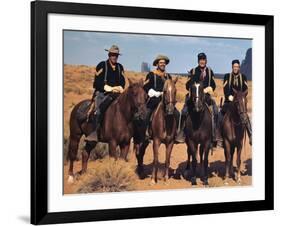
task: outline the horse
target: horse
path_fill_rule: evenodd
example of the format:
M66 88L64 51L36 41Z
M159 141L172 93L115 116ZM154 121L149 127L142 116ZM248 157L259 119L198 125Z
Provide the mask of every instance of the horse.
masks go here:
M133 126L132 122L135 114L137 114L140 118L144 119L146 114L146 103L147 95L143 88L144 83L142 79L134 84L129 78L129 84L128 88L124 90L124 92L119 95L116 100L112 102L105 112L100 128L99 135L99 142L104 142L109 144L109 156L118 159L116 147L120 146L120 157L126 160L130 144L130 141L133 135ZM91 100L83 100L74 107L71 113L70 120L70 131L68 151L67 157L70 162L68 174L69 174L68 182L72 183L74 178L73 167L74 161L77 159L78 147L80 140L83 135L88 136L95 128L92 122L87 120L87 111L91 104ZM97 143L96 141L86 141L84 149L82 153L82 168L79 174L86 173L88 160L91 152L93 150ZM80 108L84 105L88 106L88 108ZM81 120L81 114L85 117L82 117L85 120Z
M190 98L188 102L189 112L185 122L185 132L188 158L187 163L186 170L189 170L190 155L192 158L192 163L191 161L192 171L191 182L193 186L197 185L196 178L197 156L197 151L199 146L200 161L201 169L203 169L203 184L208 187L208 159L211 141L212 131L212 122L211 113L205 100L204 88L202 82L198 83L194 82L191 86L190 91Z
M243 145L243 139L246 135L245 125L247 118L247 98L248 90L243 91L245 92L234 90L233 88L234 96L233 102L229 102L227 105L227 109L223 118L221 132L222 130L222 136L224 145L225 163L225 175L224 184L227 185L228 183L228 179L230 175L233 171L233 157L236 147L237 151L237 161L236 159L237 167L237 176L236 180L239 185L241 182L241 153Z
M177 125L177 121L175 113L176 95L176 89L175 85L178 79L177 76L174 80L170 79L167 79L164 84L163 91L162 99L155 110L152 114L152 119L151 124L149 127L149 134L151 135L153 142L153 166L151 180L151 185L157 184L157 180L158 164L159 164L158 157L158 151L161 143L165 144L166 148L166 153L165 168L164 177L165 183L168 183L169 173L170 159L173 146L176 134ZM135 142L134 148L136 152L136 157L138 161L138 165L137 169L139 174L143 171L143 159L145 152L146 147L147 147L150 141L143 139L145 137L140 134L144 134L146 128L142 127L138 127L136 131L137 131L142 138L138 138L140 142Z

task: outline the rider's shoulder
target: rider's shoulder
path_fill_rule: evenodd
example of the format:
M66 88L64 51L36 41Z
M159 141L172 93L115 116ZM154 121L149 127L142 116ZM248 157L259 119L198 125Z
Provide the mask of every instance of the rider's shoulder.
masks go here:
M224 75L224 79L228 79L230 75L230 73L227 73Z
M98 63L97 68L98 69L104 68L105 66L106 61L102 61Z
M120 68L122 72L124 69L123 65L121 63L117 62L117 64Z

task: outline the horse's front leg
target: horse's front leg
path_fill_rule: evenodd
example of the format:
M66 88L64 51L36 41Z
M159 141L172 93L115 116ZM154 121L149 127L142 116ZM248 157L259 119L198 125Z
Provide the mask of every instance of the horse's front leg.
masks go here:
M151 185L155 185L153 184L157 183L158 164L159 164L158 156L158 152L160 145L160 140L156 138L154 139L153 140L153 167L151 181Z
M120 157L126 161L128 161L127 156L128 158L128 153L130 145L130 144L131 143L127 142L124 144L120 145Z
M237 148L237 161L236 159L237 167L237 175L236 182L239 184L241 184L242 180L241 182L241 156L242 148L242 144L240 144Z
M116 149L117 147L116 141L115 140L111 140L109 143L109 156L115 158L116 161L118 158Z
M144 177L143 172L143 160L146 148L147 147L149 143L148 141L145 141L141 143L136 143L135 146L135 151L138 165L137 168L137 172L142 179Z
M227 185L228 185L229 173L230 168L231 154L231 145L229 141L225 139L224 142L224 147L225 163L225 173L224 184Z
M166 143L166 155L165 166L165 170L164 179L166 184L168 184L169 174L170 161L172 149L174 144L174 142L170 142L172 143Z
M192 171L191 182L192 186L193 186L197 185L196 178L197 159L197 154L196 156L197 150L197 145L193 144L195 143L189 139L187 143L188 149L188 151L192 158L191 167L192 165Z
M209 150L210 145L209 142L206 142L206 143L203 148L204 157L203 164L204 168L203 183L206 187L207 186L209 185L208 180L208 167L209 161L208 162L209 152L210 148Z

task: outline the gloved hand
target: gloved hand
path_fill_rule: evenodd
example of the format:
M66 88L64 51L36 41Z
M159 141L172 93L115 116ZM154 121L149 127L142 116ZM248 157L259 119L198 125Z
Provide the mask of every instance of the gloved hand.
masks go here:
M121 87L123 86L114 86L112 91L117 93L121 93L125 90Z
M153 89L149 89L148 94L149 97L158 97L162 95L162 92L156 91Z
M108 85L104 85L104 90L107 92L112 92L113 89L114 88Z
M204 93L207 93L211 95L212 93L213 95L213 90L211 86L209 86L204 89Z
M105 84L104 89L106 92L112 92L121 93L125 90L120 86L114 86L114 87L107 85L106 86Z
M231 94L228 98L228 100L232 102L234 98Z

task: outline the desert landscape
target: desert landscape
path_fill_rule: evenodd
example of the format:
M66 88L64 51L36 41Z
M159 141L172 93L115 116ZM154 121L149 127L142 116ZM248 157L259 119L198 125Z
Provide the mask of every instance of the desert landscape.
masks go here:
M156 185L150 185L150 177L152 169L152 162L153 156L151 143L149 144L144 157L144 169L145 177L140 179L135 171L137 163L133 149L133 144L131 144L129 154L129 161L125 162L122 160L115 161L109 158L107 154L107 144L100 144L92 151L86 174L82 175L77 174L73 183L67 183L68 173L68 162L66 158L69 132L69 119L71 111L76 104L82 100L91 98L93 91L92 85L95 71L95 66L77 65L69 65L65 64L64 67L64 161L64 194L96 192L104 192L165 189L177 189L192 188L191 184L188 179L188 172L184 171L187 159L187 149L186 144L175 144L171 155L170 178L167 184L162 180L161 169L164 169L165 149L162 144L159 151L160 170L158 176L160 180ZM214 148L209 157L209 187L214 187L225 186L223 182L223 177L225 169L224 164L224 150L221 148ZM251 185L252 181L252 151L251 147L248 143L248 138L246 138L246 145L242 151L242 183L239 185L233 180L229 180L229 186L243 186ZM185 87L186 77L180 76L176 85L177 91L177 108L181 111L186 93ZM223 94L223 82L220 78L215 80L217 85L215 99L218 105ZM126 77L136 81L142 78L145 79L146 73L127 71L125 73ZM251 117L252 105L252 82L249 80L248 107L248 111ZM74 172L81 170L81 160L75 162ZM79 148L79 159L81 159L81 153L83 149L84 142L82 137ZM203 183L197 178L198 187L203 187ZM234 156L234 170L236 165L236 153ZM199 164L197 174L200 175L201 172Z

